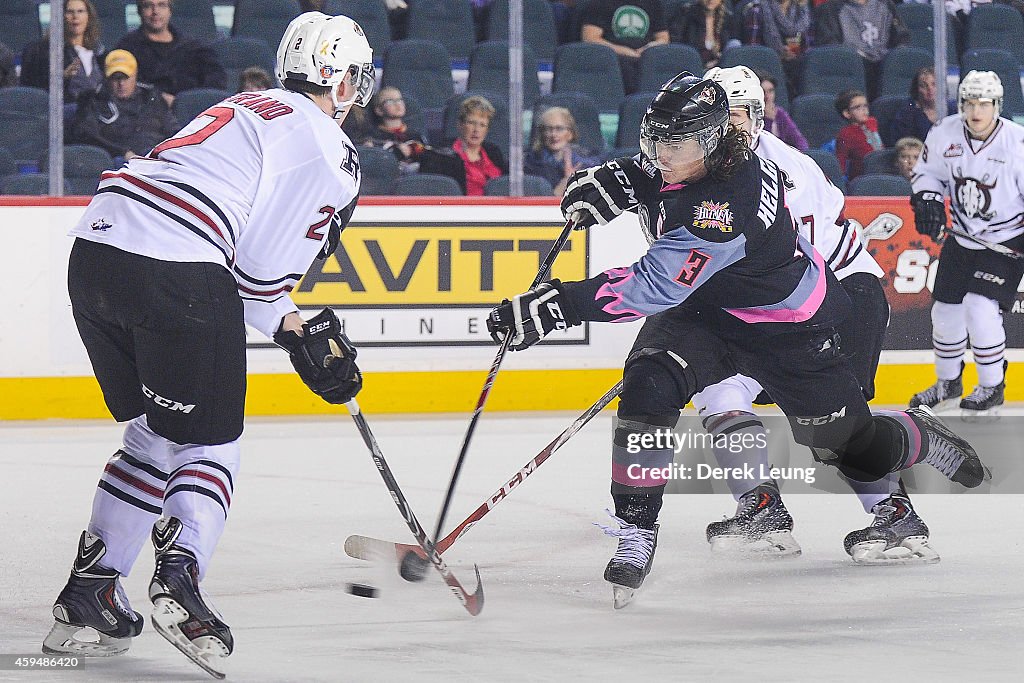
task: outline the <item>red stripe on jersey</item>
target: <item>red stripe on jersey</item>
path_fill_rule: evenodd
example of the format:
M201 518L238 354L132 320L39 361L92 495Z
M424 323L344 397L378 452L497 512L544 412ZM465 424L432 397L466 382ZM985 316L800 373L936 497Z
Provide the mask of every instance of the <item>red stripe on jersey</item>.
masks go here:
M150 184L141 179L122 172L108 172L101 173L101 180L119 178L174 205L192 215L204 223L234 251L233 243L227 239L213 220L202 211L189 203Z
M119 480L138 490L143 492L158 499L163 499L163 490L151 485L132 475L116 467L115 465L109 463L105 466L104 471Z
M857 235L856 231L851 229L850 239L847 245L846 249L841 258L836 261L838 269L846 265L846 260L857 241Z
M208 481L217 485L223 495L228 506L230 507L231 501L230 495L227 490L223 482L215 476L204 471L196 469L191 469L187 470L182 470L176 473L168 483L169 488L172 481L182 476L191 476Z
M294 285L286 285L274 290L264 291L256 290L248 288L236 282L237 288L246 293L261 296L269 296L282 293L283 292L289 292L293 290Z

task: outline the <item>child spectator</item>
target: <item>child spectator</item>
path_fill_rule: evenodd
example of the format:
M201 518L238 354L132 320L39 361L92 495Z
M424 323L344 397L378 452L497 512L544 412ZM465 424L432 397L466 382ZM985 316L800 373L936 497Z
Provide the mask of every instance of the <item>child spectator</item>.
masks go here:
M840 93L835 102L835 109L850 123L839 131L836 140L836 154L840 167L850 181L863 173L864 157L872 151L883 149L884 146L879 135L877 119L870 114L867 98L863 92L855 89L849 89Z
M375 124L369 135L369 144L391 150L399 161L403 172L415 172L418 168L418 161L424 150L426 141L425 137L418 131L410 129L405 122L406 110L405 102L399 89L395 87L385 87L377 93L370 107L375 119Z
M103 71L100 59L104 50L100 38L100 25L97 12L90 0L64 0L64 98L66 103L72 103L83 93L99 89L103 82ZM49 36L45 37L27 44L23 52L20 81L22 85L49 90Z
M562 196L569 178L576 170L601 163L601 157L589 156L585 150L578 146L579 135L575 120L569 109L562 107L550 107L543 112L532 136L531 147L524 160L524 170L526 174L540 176L548 180L553 187L555 196Z
M257 66L249 66L240 73L237 92L256 92L265 90L275 87L270 74L264 68Z
M723 0L699 0L679 11L669 28L669 34L672 42L686 43L694 47L700 52L705 68L717 66L722 53L728 48L740 44L741 26L737 16L730 11Z
M896 156L894 162L895 170L896 174L900 175L912 181L913 176L913 170L919 158L923 148L923 142L915 137L905 137L898 140L895 145Z
M789 145L803 152L807 150L809 146L808 142L786 110L776 104L776 90L778 83L774 76L760 71L755 70L764 92L764 128Z

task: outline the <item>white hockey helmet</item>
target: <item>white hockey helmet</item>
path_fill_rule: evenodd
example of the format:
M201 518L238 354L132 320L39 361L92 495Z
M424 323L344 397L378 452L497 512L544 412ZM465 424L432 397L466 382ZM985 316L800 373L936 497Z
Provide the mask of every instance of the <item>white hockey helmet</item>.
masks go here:
M285 31L277 52L276 75L282 86L287 78L331 88L331 99L338 111L352 104L365 107L371 99L375 83L375 73L372 61L372 50L361 27L353 20L344 16L331 16L318 12L307 12L293 19ZM351 75L357 91L352 99L341 101L337 99L336 86Z
M726 91L729 101L730 108L745 108L754 125L751 134L751 142L755 141L759 133L763 130L764 120L764 91L758 77L750 68L742 66L732 67L715 67L705 72L705 78L715 81Z
M995 115L997 119L1000 115L1004 92L1000 78L995 72L972 70L965 75L959 84L958 97L958 111L962 117L964 113L964 104L966 100L990 100L994 103Z

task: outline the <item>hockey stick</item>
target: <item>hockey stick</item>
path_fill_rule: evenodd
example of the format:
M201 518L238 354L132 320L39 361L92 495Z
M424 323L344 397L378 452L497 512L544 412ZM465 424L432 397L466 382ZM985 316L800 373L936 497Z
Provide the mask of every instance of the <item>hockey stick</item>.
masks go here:
M438 553L443 553L512 492L522 484L524 480L534 472L620 393L623 384L621 380L608 391L514 475L447 535L434 546ZM410 544L396 543L359 535L352 535L347 538L344 545L345 551L350 557L367 560L374 559L379 556L393 554L400 563L405 563L410 554L423 560L424 556L420 547Z
M384 457L356 400L352 398L346 405L371 456L387 487L391 496L416 539L421 552L438 571L455 596L472 616L478 615L483 609L484 596L479 569L474 565L477 583L473 595L468 593L444 562L411 509Z
M1018 251L1002 244L990 242L981 238L971 235L955 226L946 226L945 231L949 233L969 240L983 247L1014 259L1024 259L1024 252Z
M472 415L450 478L449 484L437 518L434 538L440 538L453 496L469 447L473 434L495 381L497 374L510 345L512 336L509 332L504 339L486 377L483 387ZM561 233L555 241L541 265L529 289L537 287L542 281L570 236L574 224L571 219L566 222ZM400 570L402 577L410 581L422 580L426 570L426 564L421 557L419 562L413 557L409 557L407 563L403 563Z

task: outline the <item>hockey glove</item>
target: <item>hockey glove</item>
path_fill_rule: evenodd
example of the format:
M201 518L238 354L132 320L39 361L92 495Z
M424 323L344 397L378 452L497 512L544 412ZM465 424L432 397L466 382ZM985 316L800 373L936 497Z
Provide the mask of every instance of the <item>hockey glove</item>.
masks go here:
M566 219L573 221L575 229L582 230L598 224L603 225L639 203L636 189L630 177L617 160L612 160L604 164L577 171L569 179L561 204L561 210Z
M355 347L341 330L341 323L330 308L323 311L304 323L302 337L293 331L280 331L274 335L274 341L288 352L293 366L302 380L313 392L330 404L343 404L355 397L362 385L362 376L355 362L357 354Z
M541 284L535 288L517 296L510 301L506 299L497 307L491 311L487 321L488 330L495 341L501 343L509 333L513 336L509 348L514 351L523 350L535 344L555 330L564 330L581 322L567 306L561 295L561 284L559 280L553 280Z
M930 236L934 241L939 241L942 230L947 226L947 218L943 196L939 193L932 191L919 191L911 196L910 201L913 209L916 229L920 234Z

